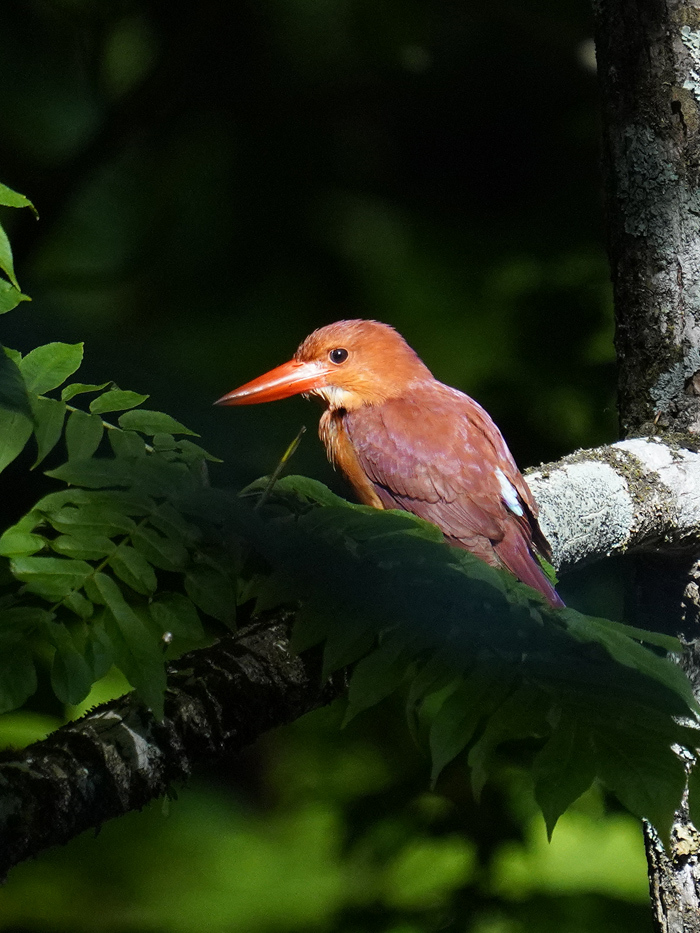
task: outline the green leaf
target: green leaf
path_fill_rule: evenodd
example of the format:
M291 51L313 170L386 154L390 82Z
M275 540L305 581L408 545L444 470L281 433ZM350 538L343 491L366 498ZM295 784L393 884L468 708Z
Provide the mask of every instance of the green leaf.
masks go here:
M598 774L603 782L617 797L623 805L639 818L646 819L652 824L663 839L668 840L675 811L679 808L686 781L684 765L666 742L652 733L645 735L643 731L627 734L626 730L620 729L614 733L601 731L593 734L593 742L596 754Z
M43 549L47 543L45 539L39 535L21 531L10 528L0 536L0 555L5 557L26 556L33 554Z
M117 545L106 536L81 533L79 537L72 535L62 535L49 542L52 550L64 556L84 560L99 560L115 551Z
M0 226L0 269L5 272L15 288L19 289L19 285L14 271L12 251L10 243L6 233L2 226Z
M379 703L397 689L406 676L407 670L407 656L405 638L388 638L374 651L359 661L352 674L348 692L348 707L342 725L349 723L358 713Z
M63 604L76 614L80 618L85 620L91 618L94 612L93 604L78 591L74 591L64 598ZM102 675L97 675L97 679Z
M90 404L90 411L99 414L116 411L120 411L133 408L140 405L148 399L149 395L143 395L132 391L112 389L93 400Z
M94 569L83 561L49 557L29 557L14 557L11 562L11 569L15 577L26 584L29 590L51 601L57 601L66 596L71 590L80 588Z
M167 503L163 503L150 515L150 523L169 538L176 542L197 543L201 537L201 533L195 525L188 523L178 511Z
M46 475L70 484L92 488L101 488L115 486L130 486L133 481L133 474L129 463L105 458L93 458L88 460L70 461L55 469L46 472Z
M83 344L69 344L56 342L39 347L31 351L20 363L20 369L25 380L28 391L43 394L59 386L74 372L81 366L83 355Z
M431 781L434 785L443 768L459 754L469 744L481 720L495 709L507 695L511 687L512 676L484 664L477 668L448 696L436 715L430 729L430 746L432 761Z
M185 590L190 599L203 611L214 618L229 626L233 625L235 621L236 605L236 596L234 584L229 576L209 566L199 566L188 572L185 577Z
M136 527L133 519L119 511L110 508L106 505L90 504L86 505L74 506L69 505L50 515L49 520L51 524L56 530L65 534L79 535L97 535L110 537L122 533L130 533Z
M33 431L33 422L24 415L17 412L0 408L0 472L6 468L23 450Z
M99 391L110 385L109 381L101 384L92 384L74 383L64 387L61 393L61 400L68 401L78 394L89 393Z
M213 455L198 445L190 441L186 437L179 441L179 448L184 458L192 461L200 459L204 459L211 462L222 463L223 460Z
M609 624L607 620L588 617L566 608L560 614L569 632L578 640L585 643L596 642L602 645L613 658L621 664L637 670L667 687L683 699L692 710L700 711L700 707L694 697L690 683L678 665L668 659L660 657L637 643L620 630L619 625Z
M133 609L125 600L117 584L105 573L96 573L94 579L94 584L109 612L105 617L105 630L109 637L118 665L132 685L158 718L162 719L164 692L166 684L163 653L159 642Z
M147 451L146 444L142 437L137 433L133 431L126 431L119 429L110 430L108 435L112 449L116 457L127 459L145 456Z
M181 594L165 592L159 594L149 605L149 611L156 627L162 632L169 632L173 635L194 642L203 642L206 637L200 618L192 602Z
M11 283L4 279L0 279L0 314L6 313L12 310L23 301L31 301L30 297L24 294L12 285Z
M9 207L18 208L29 207L38 219L38 214L36 209L30 200L23 195L0 183L0 205Z
M29 418L33 416L25 383L17 364L7 353L0 344L0 408L21 414Z
M140 525L132 534L132 542L134 546L152 565L166 571L176 572L183 570L189 560L189 556L185 547L177 541L164 537L156 531Z
M535 798L544 816L548 836L550 840L557 821L570 805L588 789L595 777L596 772L595 761L588 728L569 712L563 711L548 741L536 756L532 766Z
M66 442L69 461L82 460L88 460L96 452L102 438L104 427L102 420L98 415L88 414L79 410L70 413L66 427Z
M68 630L61 624L52 622L45 629L48 637L56 648L51 669L51 683L55 694L62 703L73 705L80 703L88 694L92 685L92 673L82 654L78 651Z
M34 661L28 648L24 645L14 645L11 649L0 652L0 714L22 707L26 700L36 692L37 680Z
M152 567L138 551L122 543L109 560L109 565L120 579L135 591L147 596L153 594L157 587L157 579Z
M34 419L34 432L37 443L38 451L37 458L32 467L32 470L39 465L50 451L54 448L61 436L67 406L64 402L48 398L39 397L32 400L32 408Z
M163 433L174 434L183 434L195 436L199 435L185 427L169 415L161 412L140 409L127 412L118 419L120 427L126 430L135 430L148 435Z

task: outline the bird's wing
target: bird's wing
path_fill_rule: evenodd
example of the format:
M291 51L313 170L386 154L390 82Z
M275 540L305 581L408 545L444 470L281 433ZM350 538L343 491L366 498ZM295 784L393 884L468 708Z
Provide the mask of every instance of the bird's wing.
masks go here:
M385 507L406 509L438 525L446 535L471 547L471 539L484 538L493 544L503 540L505 524L511 516L523 518L529 524L535 513L535 504L498 429L485 411L474 401L458 391L438 384L409 398L392 399L381 405L348 412L345 419L345 428L360 465L372 482Z

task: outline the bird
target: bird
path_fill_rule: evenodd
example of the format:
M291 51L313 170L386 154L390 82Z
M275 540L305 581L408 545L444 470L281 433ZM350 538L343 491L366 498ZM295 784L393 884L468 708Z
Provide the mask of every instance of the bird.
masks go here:
M340 469L362 503L380 509L406 510L436 525L449 543L472 553L490 565L503 568L539 592L554 609L565 605L543 570L537 555L551 561L551 549L538 523L538 506L502 435L485 409L468 395L439 381L394 327L378 321L359 319L338 321L315 330L300 345L292 359L221 397L215 404L224 406L262 403L298 395L319 397L325 408L319 422L319 434L331 463Z

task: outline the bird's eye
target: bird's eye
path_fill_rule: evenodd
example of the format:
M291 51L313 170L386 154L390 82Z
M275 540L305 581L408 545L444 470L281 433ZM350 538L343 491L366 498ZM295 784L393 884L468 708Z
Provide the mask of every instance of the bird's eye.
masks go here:
M329 360L335 364L340 364L346 361L348 357L348 351L344 348L335 348L329 352Z

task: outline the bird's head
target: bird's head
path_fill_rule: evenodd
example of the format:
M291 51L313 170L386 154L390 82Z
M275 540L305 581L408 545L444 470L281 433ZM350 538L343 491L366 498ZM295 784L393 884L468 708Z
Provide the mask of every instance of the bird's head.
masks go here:
M430 372L401 336L390 325L368 320L351 320L338 322L316 330L301 343L293 359L222 397L216 404L227 405L252 404L280 399L299 394L320 396L331 409L353 410L364 405L380 404L388 399L406 395L417 381L433 378Z

